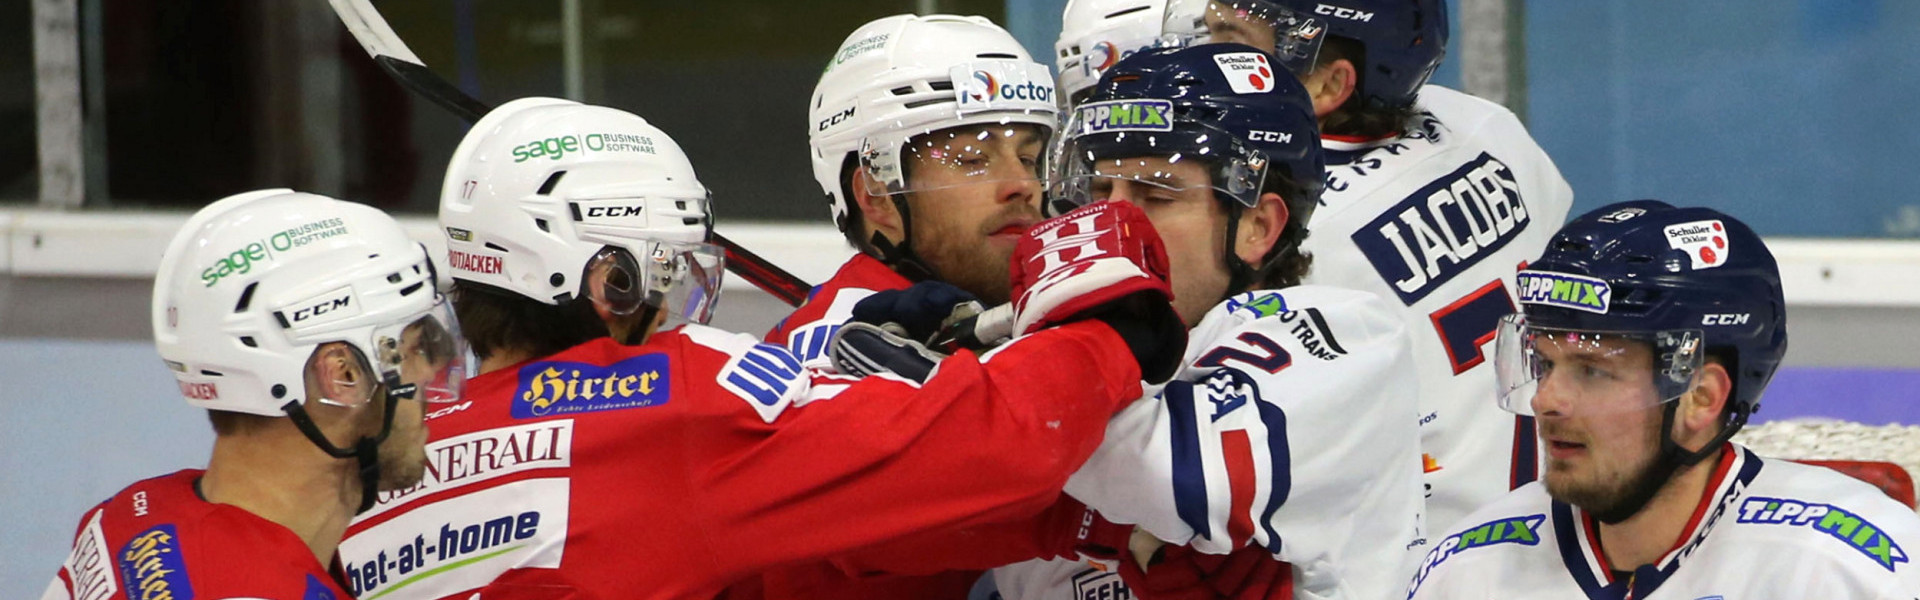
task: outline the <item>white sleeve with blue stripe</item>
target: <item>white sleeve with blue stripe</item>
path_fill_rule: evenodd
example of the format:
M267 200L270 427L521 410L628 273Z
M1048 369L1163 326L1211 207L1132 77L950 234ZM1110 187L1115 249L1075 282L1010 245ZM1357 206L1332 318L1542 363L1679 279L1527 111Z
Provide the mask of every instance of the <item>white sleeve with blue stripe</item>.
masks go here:
M1220 555L1248 544L1260 545L1295 567L1296 598L1382 598L1402 592L1424 548L1422 471L1418 437L1417 385L1404 325L1388 303L1370 293L1312 286L1239 295L1213 308L1192 332L1185 368L1158 396L1139 401L1115 416L1098 451L1069 481L1066 491L1115 522L1136 524L1163 540Z

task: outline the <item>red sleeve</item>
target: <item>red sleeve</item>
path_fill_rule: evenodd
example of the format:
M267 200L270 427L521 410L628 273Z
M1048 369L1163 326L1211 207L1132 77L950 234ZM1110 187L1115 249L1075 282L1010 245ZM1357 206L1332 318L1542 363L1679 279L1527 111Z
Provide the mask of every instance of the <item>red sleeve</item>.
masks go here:
M955 529L1032 517L1056 501L1066 480L1097 447L1109 416L1141 395L1138 366L1116 333L1102 323L1083 322L1039 332L1003 348L984 361L969 351L949 356L923 386L891 378L814 377L805 397L750 439L718 440L691 485L717 559L750 568L834 556L922 531Z
M945 531L917 533L896 541L862 549L831 561L841 570L850 574L872 574L927 575L949 570L984 570L1029 560L1068 557L1083 549L1097 555L1115 554L1124 549L1133 527L1109 523L1081 503L1062 493L1053 505L1039 513L1023 519Z

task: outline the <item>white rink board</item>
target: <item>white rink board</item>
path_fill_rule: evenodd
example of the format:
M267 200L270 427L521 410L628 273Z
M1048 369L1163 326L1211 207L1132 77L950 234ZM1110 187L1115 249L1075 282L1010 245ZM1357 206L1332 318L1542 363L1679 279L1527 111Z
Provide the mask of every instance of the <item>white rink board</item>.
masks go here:
M70 277L151 278L168 239L189 215L179 212L117 212L77 213L35 210L0 211L0 275ZM1785 238L1767 240L1779 261L1788 304L1802 306L1865 307L1920 307L1920 240L1815 239ZM825 281L852 252L839 233L826 224L723 223L717 231L812 284ZM430 247L436 260L444 260L444 241L430 217L410 216L399 218L410 234ZM727 289L746 289L752 286L740 277L726 278Z
M33 210L0 211L0 276L152 278L171 235L189 218L186 212L68 212ZM718 232L812 284L826 280L853 251L835 229L825 225L794 225L767 223L735 223L718 226ZM405 216L397 218L413 238L427 244L445 274L445 242L430 216ZM728 277L725 283L728 289L745 289L753 286L739 277Z

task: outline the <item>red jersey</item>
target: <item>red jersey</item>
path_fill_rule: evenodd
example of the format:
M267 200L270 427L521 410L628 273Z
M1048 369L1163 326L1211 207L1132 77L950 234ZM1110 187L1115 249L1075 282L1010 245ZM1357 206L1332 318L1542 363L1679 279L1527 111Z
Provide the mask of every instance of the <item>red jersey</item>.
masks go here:
M1060 514L1078 520L1077 503L1051 507L1046 513L1015 523L999 523L988 528L941 532L925 531L903 540L824 561L775 569L762 575L757 594L768 600L883 600L963 599L987 568L1038 557L1054 556L1021 534L1036 536L1049 530L1040 524L1057 521ZM908 289L913 283L868 254L856 254L810 296L807 301L766 335L765 342L784 345L810 366L828 367L827 343L840 326L851 318L853 305L879 291Z
M70 554L43 599L69 600L232 598L240 597L311 600L351 600L351 596L317 559L305 541L285 527L237 507L203 501L193 489L203 470L185 470L135 483L88 512L80 522Z
M863 299L879 291L908 289L913 283L876 259L864 254L855 254L826 282L815 288L808 300L766 334L764 340L768 343L786 346L808 366L823 368L829 366L827 355L828 342L839 327L850 319L854 305Z
M828 342L843 323L849 320L853 306L863 299L879 291L908 289L913 283L868 254L855 254L827 281L818 286L804 303L766 335L765 342L786 346L806 364L818 368L829 367ZM963 598L982 573L978 571L956 572L924 577L874 576L855 578L823 562L774 570L762 577L763 595L767 600L801 600L810 598L856 600Z
M462 597L481 590L487 598L712 598L728 585L778 566L813 562L919 532L1010 520L1038 512L1055 500L1067 477L1097 446L1109 416L1141 394L1137 364L1110 328L1090 321L1038 332L983 357L962 351L941 364L924 385L887 377L854 379L807 370L787 348L701 326L661 332L639 347L596 340L552 356L483 374L468 382L468 400L429 414L428 474L416 488L388 493L351 527L340 551L354 593L398 599ZM1069 390L1046 384L1063 377L1079 382Z

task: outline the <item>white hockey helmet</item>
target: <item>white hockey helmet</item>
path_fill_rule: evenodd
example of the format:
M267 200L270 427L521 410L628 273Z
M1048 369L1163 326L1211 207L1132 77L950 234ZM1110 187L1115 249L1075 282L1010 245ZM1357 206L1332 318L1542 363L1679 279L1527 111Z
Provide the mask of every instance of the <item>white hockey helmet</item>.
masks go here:
M699 182L687 157L674 140L640 117L622 110L550 98L525 98L500 105L477 122L458 146L446 172L439 205L439 222L448 237L450 271L454 279L490 286L551 305L585 295L586 268L596 260L614 260L633 278L611 283L605 294L615 312L637 310L644 302L688 321L704 323L710 318L724 271L724 251L707 241L712 227L709 190Z
M817 83L810 105L810 142L815 179L830 198L835 224L846 231L851 200L842 186L843 166L849 153L859 156L858 168L877 186L868 188L877 196L913 191L902 168L907 143L915 137L958 126L1032 124L1050 134L1058 123L1053 79L1046 66L1036 62L1008 32L983 17L944 15L896 15L875 20L855 30L841 45ZM985 168L967 173L976 183L991 172Z
M373 207L285 189L268 189L231 196L207 206L190 218L169 243L157 272L151 314L155 344L189 404L200 408L268 416L286 416L286 407L311 400L353 406L373 398L374 386L365 386L352 398L306 398L305 372L318 345L340 341L352 346L367 371L396 398L455 401L468 372L467 352L448 303L435 290L433 265L422 245L409 239L393 219Z
M1091 89L1106 70L1123 58L1145 48L1155 47L1168 43L1163 37L1163 22L1168 2L1164 0L1069 0L1063 12L1062 20L1063 28L1055 46L1061 96L1064 104L1069 106L1079 103L1074 99Z

